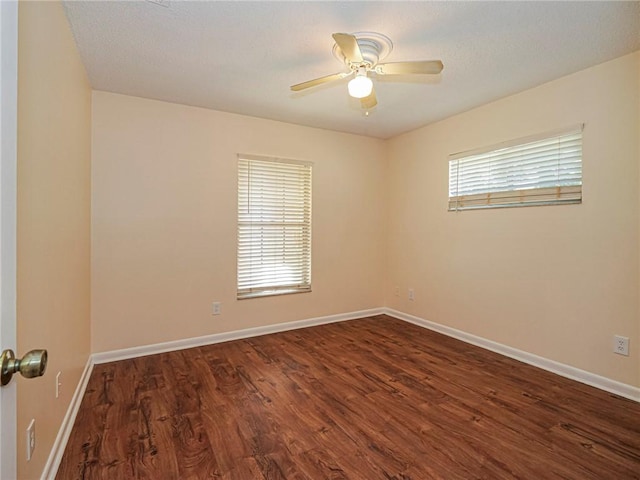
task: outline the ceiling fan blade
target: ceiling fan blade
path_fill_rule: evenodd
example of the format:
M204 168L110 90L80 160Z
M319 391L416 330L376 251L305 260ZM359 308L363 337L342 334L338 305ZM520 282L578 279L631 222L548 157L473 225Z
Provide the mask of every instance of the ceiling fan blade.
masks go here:
M347 76L351 75L351 73L338 73L329 75L304 82L292 86L289 88L293 91L300 91L309 88L314 87L321 84L341 79Z
M376 65L375 69L376 73L393 75L394 74L439 74L443 68L443 63L439 60L435 60L432 61L396 62Z
M349 34L339 33L334 33L332 36L344 55L347 60L352 63L359 63L363 62L363 57L355 36Z
M375 92L376 91L372 89L372 91L370 95L366 97L361 99L361 104L362 108L366 109L370 109L376 106L377 104L377 100Z

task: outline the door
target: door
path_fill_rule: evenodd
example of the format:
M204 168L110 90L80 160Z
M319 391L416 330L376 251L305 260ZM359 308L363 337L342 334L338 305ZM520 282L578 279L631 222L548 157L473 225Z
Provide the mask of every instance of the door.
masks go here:
M15 351L16 344L16 201L17 183L16 179L17 165L17 56L18 2L0 0L0 350L11 348ZM0 479L16 479L16 381L0 389Z

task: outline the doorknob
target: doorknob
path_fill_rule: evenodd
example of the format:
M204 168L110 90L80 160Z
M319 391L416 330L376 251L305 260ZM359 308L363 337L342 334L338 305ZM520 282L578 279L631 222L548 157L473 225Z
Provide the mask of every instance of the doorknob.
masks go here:
M0 357L1 366L0 377L0 385L4 386L9 383L14 373L20 372L23 377L28 378L38 377L43 375L46 369L48 353L45 349L32 350L25 354L22 359L16 359L14 353L10 348L3 351Z

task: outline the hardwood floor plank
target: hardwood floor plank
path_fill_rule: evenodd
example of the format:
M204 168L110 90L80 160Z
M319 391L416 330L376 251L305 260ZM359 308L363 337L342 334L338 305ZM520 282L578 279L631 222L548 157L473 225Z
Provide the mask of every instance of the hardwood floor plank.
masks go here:
M286 479L339 480L518 479L617 480L640 479L640 404L389 317L379 316L212 345L96 366L90 379L56 479L202 479L247 480Z

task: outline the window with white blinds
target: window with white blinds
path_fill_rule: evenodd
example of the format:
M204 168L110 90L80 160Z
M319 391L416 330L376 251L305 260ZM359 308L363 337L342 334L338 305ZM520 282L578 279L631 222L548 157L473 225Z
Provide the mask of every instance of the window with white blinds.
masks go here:
M582 126L568 130L514 141L485 149L451 155L449 159L449 211L485 208L582 203Z
M237 297L243 298L292 293L307 292L311 290L311 177L312 167L310 163L244 155L239 155L238 166L238 216Z

